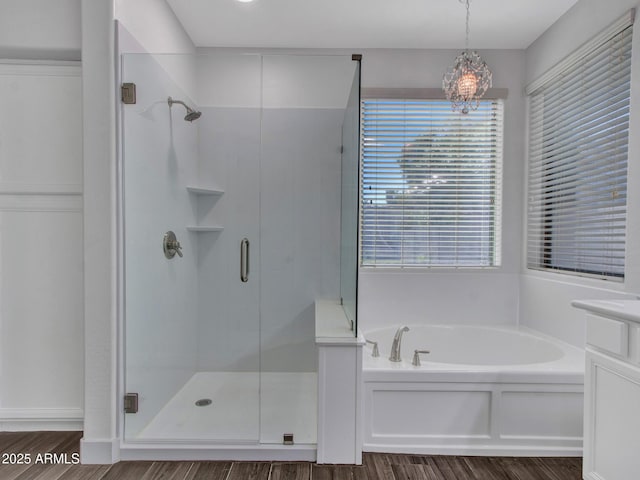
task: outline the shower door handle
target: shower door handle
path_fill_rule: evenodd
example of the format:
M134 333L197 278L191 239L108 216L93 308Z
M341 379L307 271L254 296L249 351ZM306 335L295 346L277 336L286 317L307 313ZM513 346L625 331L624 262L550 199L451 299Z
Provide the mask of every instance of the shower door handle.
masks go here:
M247 282L249 275L249 268L250 246L249 241L246 237L241 241L240 256L240 278L242 282Z

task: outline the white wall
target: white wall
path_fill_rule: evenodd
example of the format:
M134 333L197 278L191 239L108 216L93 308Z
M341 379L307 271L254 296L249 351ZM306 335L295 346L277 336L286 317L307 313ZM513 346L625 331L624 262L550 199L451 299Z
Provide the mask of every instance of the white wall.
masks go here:
M4 0L0 8L0 58L23 59L72 60L80 60L81 40L80 0L22 0L18 1Z
M578 48L620 17L631 8L637 7L637 0L580 0L526 49L526 71L525 80L527 84L536 79L570 53Z
M79 65L37 65L0 63L0 295L0 430L27 429L82 429L83 366L82 237L82 135L81 110L77 97L81 87L81 71Z
M82 0L82 51L83 73L82 103L83 113L83 179L85 192L90 192L84 199L84 275L85 391L84 399L85 411L84 434L81 444L82 462L94 463L99 462L110 463L117 460L117 408L122 404L117 397L117 335L116 245L116 190L115 93L113 1L97 2L90 0Z
M587 279L567 275L537 272L527 269L524 264L520 284L520 322L524 325L540 330L578 346L584 346L584 313L570 306L571 301L577 299L597 299L636 298L640 291L640 254L635 246L640 242L640 138L637 133L640 114L640 29L635 26L633 45L629 159L627 222L627 251L624 283ZM636 0L613 0L605 2L594 0L580 0L562 17L526 50L526 84L532 82L562 59L620 17L636 4ZM524 242L522 248L526 249Z
M0 10L0 58L12 60L0 63L0 239L3 249L0 278L0 429L82 429L83 405L83 280L82 150L81 71L77 62L80 58L81 36L80 0L25 0L19 2L3 1Z
M524 154L525 105L523 89L524 79L524 52L515 50L480 51L492 70L495 87L508 88L509 92L505 105L502 256L502 266L496 269L476 270L441 270L407 271L360 268L358 324L361 330L379 326L418 323L457 323L516 324L518 311L518 281L521 261L522 223L521 219ZM362 87L429 88L440 88L443 74L459 52L451 50L418 51L414 50L398 51L364 50L362 64Z
M193 53L195 49L191 40L177 19L165 0L114 0L114 16L133 36L146 52L153 53Z

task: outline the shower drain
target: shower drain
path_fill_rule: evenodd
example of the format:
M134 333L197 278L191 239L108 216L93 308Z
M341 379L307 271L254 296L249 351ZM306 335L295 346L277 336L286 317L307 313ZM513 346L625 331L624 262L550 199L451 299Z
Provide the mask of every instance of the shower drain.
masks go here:
M212 402L212 400L207 398L203 398L205 399L200 399L195 402L195 405L201 407L210 405Z

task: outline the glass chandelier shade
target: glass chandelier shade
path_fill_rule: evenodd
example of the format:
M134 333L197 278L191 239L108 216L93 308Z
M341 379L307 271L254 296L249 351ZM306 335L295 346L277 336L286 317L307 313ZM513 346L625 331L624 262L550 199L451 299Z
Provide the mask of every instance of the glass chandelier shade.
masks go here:
M477 52L468 50L469 26L469 0L462 0L466 5L467 12L466 21L466 33L465 50L457 56L452 67L448 69L443 78L443 89L447 99L451 102L453 111L459 111L464 114L479 107L479 101L485 94L492 84L492 74L486 63Z
M484 60L474 51L465 50L455 58L454 65L445 74L443 78L443 88L447 99L452 102L452 110L467 114L471 110L476 110L479 105L479 101L485 94L492 84L492 73Z

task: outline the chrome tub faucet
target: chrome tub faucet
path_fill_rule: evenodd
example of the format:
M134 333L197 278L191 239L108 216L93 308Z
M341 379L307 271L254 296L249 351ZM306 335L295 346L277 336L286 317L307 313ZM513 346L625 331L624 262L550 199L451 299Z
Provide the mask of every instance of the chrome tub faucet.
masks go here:
M414 350L414 354L413 358L412 365L417 366L421 366L420 358L420 354L428 354L431 352L428 350L416 350L418 349Z
M389 359L392 362L402 362L401 355L401 342L403 333L409 331L409 329L407 326L399 327L394 337L393 342L391 348L391 353Z
M378 357L380 356L378 346L378 342L373 341L366 339L365 338L365 342L372 345L372 357Z

